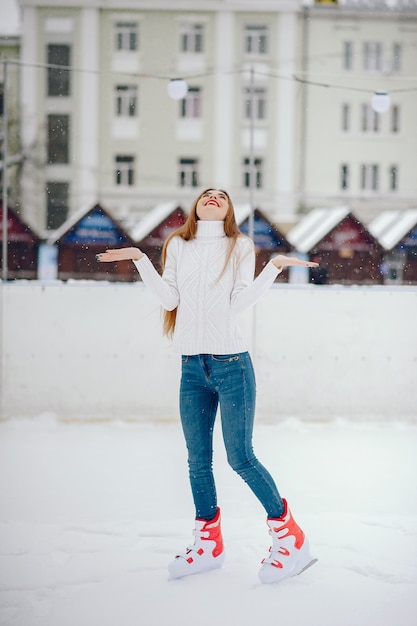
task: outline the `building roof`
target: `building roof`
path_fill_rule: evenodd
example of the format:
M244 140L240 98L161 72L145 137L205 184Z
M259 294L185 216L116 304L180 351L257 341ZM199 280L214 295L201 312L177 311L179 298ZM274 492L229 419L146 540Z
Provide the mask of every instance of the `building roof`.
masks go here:
M347 206L331 208L319 208L311 210L287 235L288 241L300 252L304 253L308 252L331 231L346 217L349 215L350 211Z
M417 225L417 208L403 211L384 211L369 224L369 231L380 243L386 250L390 250L396 245L409 233L411 229Z
M176 209L181 208L176 201L169 201L158 204L150 211L134 226L129 230L131 238L135 241L140 242L156 228Z
M47 243L51 245L61 242L68 243L82 243L113 244L131 242L131 238L124 229L100 204L96 204L87 208L83 207L73 214L56 230L48 238Z

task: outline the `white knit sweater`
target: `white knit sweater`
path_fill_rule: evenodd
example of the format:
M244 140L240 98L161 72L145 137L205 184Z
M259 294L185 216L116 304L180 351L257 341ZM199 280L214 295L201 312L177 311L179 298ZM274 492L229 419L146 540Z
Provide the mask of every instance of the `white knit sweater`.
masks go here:
M227 251L231 241L225 234L223 221L205 221L199 220L196 236L193 240L187 241L175 236L168 245L166 263L162 278L158 273L146 255L134 262L144 282L151 289L164 309L172 310L178 307L173 343L173 350L177 353L185 355L204 354L229 354L247 351L246 343L239 330L236 318L238 314L254 304L271 285L280 271L270 261L254 281L255 257L253 243L246 236L239 237L228 265L224 270Z

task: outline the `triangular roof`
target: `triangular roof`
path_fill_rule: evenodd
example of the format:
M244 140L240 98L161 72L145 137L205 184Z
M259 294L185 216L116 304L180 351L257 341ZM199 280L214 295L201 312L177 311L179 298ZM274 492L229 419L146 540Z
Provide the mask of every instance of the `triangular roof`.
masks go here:
M370 232L376 237L381 244L386 250L390 250L398 244L404 237L410 233L413 228L417 226L417 208L403 211L384 211L370 223L369 228Z
M14 210L8 207L7 212L7 238L9 242L39 243L40 239L39 236L31 229ZM3 206L0 202L0 241L3 233Z
M331 208L318 208L311 211L293 228L288 232L287 237L288 241L301 253L307 253L345 218L350 214L350 209L346 206Z
M174 201L166 201L168 202L161 203L157 205L144 216L134 227L130 229L130 235L135 242L140 242L145 238L167 218L171 213L177 209L183 209Z
M261 249L273 249L284 248L288 251L292 249L292 245L288 241L281 231L272 223L260 209L254 209L254 242L257 247ZM248 235L249 220L251 209L249 204L235 206L235 216L238 225L244 234Z
M133 243L130 237L118 222L104 209L98 203L92 207L88 208L84 207L70 216L48 239L49 244L63 243L82 244L118 245L122 243Z

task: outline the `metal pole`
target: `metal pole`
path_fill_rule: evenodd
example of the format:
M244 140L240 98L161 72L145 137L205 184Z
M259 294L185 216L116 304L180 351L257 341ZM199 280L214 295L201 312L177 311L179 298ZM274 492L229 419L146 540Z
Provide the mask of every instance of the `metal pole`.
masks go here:
M306 151L307 129L308 88L307 84L303 82L301 92L301 124L300 143L301 147L300 154L300 165L299 204L304 207L306 191L305 187L306 181ZM308 66L309 44L309 7L303 6L302 33L302 62L303 78L308 78Z
M7 282L8 276L8 178L7 174L8 156L8 114L7 91L7 59L3 59L3 64L3 146L2 190L2 276L2 280Z
M252 65L250 69L250 122L249 155L249 202L250 206L248 234L253 241L254 235L254 198L255 178L254 147L254 80L254 69Z

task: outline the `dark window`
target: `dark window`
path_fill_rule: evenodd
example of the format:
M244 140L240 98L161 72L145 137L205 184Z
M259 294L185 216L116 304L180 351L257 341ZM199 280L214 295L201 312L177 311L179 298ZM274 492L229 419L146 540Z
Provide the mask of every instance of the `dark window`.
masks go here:
M199 183L198 169L199 165L198 159L190 158L181 158L179 161L179 187L197 187Z
M66 69L62 69L58 67L48 67L48 83L47 87L48 91L48 96L70 96L70 71ZM70 45L49 44L47 48L47 62L51 65L65 66L70 67Z
M262 188L263 182L262 172L263 168L263 159L259 158L254 158L253 163L253 173L255 186L258 188ZM251 185L251 171L250 158L244 158L243 181L244 187L249 188Z
M349 188L349 165L347 164L342 164L340 174L341 172L341 179L340 183L342 191L343 190L345 190Z
M117 155L115 158L116 166L115 175L115 179L116 185L121 186L134 186L134 156Z
M116 50L121 51L134 51L138 49L138 24L134 22L120 22L115 25L115 44Z
M48 164L69 163L69 115L58 115L52 114L48 116Z
M389 183L389 187L391 191L397 191L398 189L398 166L394 165L390 167L389 172L389 179L390 179Z
M63 222L67 219L68 213L69 184L66 182L46 182L46 189L47 213L47 229L55 229L61 226Z

